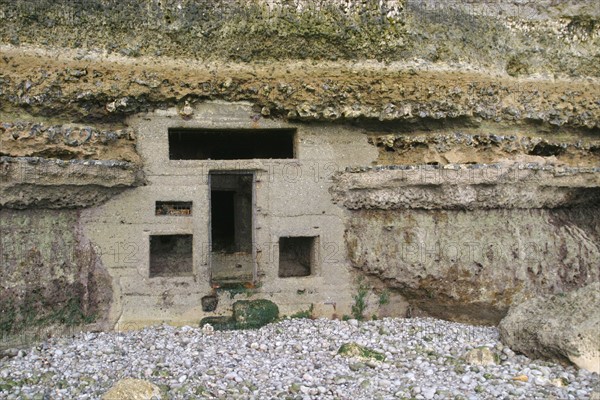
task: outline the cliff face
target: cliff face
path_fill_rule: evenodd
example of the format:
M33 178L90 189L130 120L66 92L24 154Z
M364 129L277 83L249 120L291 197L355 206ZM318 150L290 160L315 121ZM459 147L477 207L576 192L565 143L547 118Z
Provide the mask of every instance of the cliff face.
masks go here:
M128 125L128 118L176 108L181 122L191 119L196 107L210 101L249 102L252 106L251 124L277 123L316 128L334 137L340 129L365 137L365 146L378 155L370 165L338 164L329 190L346 224L344 269L373 276L425 312L449 318L495 323L511 303L535 292L556 292L598 280L600 129L600 15L595 1L488 2L370 1L164 1L0 1L0 214L2 218L2 293L3 331L10 332L27 322L27 302L14 293L35 294L39 299L31 309L53 316L64 302L77 305L77 315L107 317L112 280L106 278L101 261L57 263L35 252L39 246L71 254L88 240L79 229L79 209L95 207L147 183L136 130ZM74 237L48 246L53 217ZM478 257L454 256L442 250L450 243L462 253L476 246ZM57 292L39 287L73 287L73 300L57 298ZM38 221L44 229L7 230L19 221ZM23 253L10 245L20 241L28 249ZM37 279L27 278L32 267Z
M83 237L78 222L78 213L70 210L53 210L30 208L21 211L2 208L0 212L0 253L2 265L0 276L2 282L0 288L0 330L4 339L10 334L25 335L40 335L40 329L56 328L94 322L104 322L112 300L111 279L101 263L98 248Z
M36 0L32 2L15 2L3 1L0 37L4 43L108 52L129 57L149 56L240 61L309 60L362 60L411 61L415 58L427 63L453 63L478 66L505 71L512 75L526 75L540 73L573 76L598 76L598 8L593 0L577 1L465 1L441 2L425 0L325 1L302 0L286 1L269 0L200 2L189 0L62 1Z
M530 296L541 293L557 293L577 288L600 279L597 265L600 261L598 220L594 216L598 211L596 207L571 210L546 210L542 209L454 211L399 210L393 213L379 210L361 210L353 213L346 234L352 263L366 273L381 277L386 285L399 291L415 307L435 316L468 322L497 323L505 314L511 304L517 304Z

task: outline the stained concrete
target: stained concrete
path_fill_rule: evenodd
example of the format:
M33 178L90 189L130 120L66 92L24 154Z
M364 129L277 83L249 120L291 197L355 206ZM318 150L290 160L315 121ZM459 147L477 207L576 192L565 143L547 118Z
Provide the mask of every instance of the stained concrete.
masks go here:
M196 107L192 119L183 119L175 109L138 115L129 119L128 124L137 131L137 149L142 159L148 185L130 190L99 206L82 211L82 222L87 236L94 242L119 247L125 255L116 258L111 254L104 255L101 260L112 276L115 293L110 319L120 326L151 323L163 320L179 324L194 324L202 317L215 314L202 312L201 298L215 291L211 284L209 242L210 238L209 175L211 171L251 171L255 174L253 230L254 282L259 288L248 292L256 297L266 297L277 303L284 315L307 309L313 304L316 315L327 316L349 314L354 288L353 277L346 255L344 236L344 210L333 203L329 191L333 174L347 166L367 165L377 158L377 150L358 129L326 125L295 124L266 120L255 121L251 105L246 103L209 102ZM232 129L297 128L296 158L281 160L168 160L168 128L193 128ZM162 234L193 234L193 275L149 278L149 236ZM279 237L317 236L317 243L314 269L310 276L282 278L278 277ZM188 216L155 216L155 201L193 201L193 213ZM219 297L217 314L227 314L232 301L226 293ZM238 261L242 263L253 262L240 254Z

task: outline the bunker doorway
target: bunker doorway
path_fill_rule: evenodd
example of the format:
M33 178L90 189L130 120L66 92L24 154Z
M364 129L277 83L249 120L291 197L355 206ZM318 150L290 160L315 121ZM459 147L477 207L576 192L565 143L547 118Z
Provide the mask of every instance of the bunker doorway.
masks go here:
M249 283L253 283L255 279L255 259L253 241L254 187L254 174L250 172L236 172L214 171L209 174L210 182L210 241L211 245L210 258L211 282L212 286L224 286Z

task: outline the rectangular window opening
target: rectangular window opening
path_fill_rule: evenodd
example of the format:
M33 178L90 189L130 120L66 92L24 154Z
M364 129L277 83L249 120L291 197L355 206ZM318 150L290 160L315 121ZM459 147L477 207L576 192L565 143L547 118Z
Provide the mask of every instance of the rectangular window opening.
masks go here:
M155 215L160 216L190 216L192 213L192 202L168 201L156 201L155 211Z
M169 153L169 159L174 160L227 160L250 159L290 159L295 157L294 147L295 129L202 129L172 128L168 130Z
M239 283L254 282L254 261L252 248L253 220L253 189L254 175L250 173L210 173L210 187L211 199L210 204L211 226L211 282L219 286L231 283Z
M193 274L193 253L192 251L193 235L189 234L183 234L179 235L150 235L150 278L155 277L189 276Z
M279 272L278 276L282 278L293 277L300 277L309 276L314 273L314 267L316 259L316 248L315 243L317 242L316 237L279 237Z

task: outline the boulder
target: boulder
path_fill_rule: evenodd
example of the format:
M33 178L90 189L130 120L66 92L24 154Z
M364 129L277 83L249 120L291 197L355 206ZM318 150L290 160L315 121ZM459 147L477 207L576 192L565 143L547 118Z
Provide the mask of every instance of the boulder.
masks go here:
M277 305L269 300L263 299L251 300L253 301L243 300L236 301L233 305L233 318L240 329L255 328L259 328L269 323L276 321L279 315L279 310Z
M565 293L535 297L510 308L508 314L499 324L500 335L502 342L513 350L524 354L532 358L540 358L562 363L572 364L600 374L600 312L600 282L596 282L581 288Z
M161 396L159 387L145 380L129 378L125 378L116 383L113 387L106 392L102 398L104 400L148 400L161 399Z
M279 310L277 305L269 300L261 299L255 300L242 300L236 301L233 305L233 316L213 316L203 318L200 322L200 328L210 324L216 331L226 330L249 329L257 329L269 323L276 321L279 316Z
M402 315L403 311L411 316L427 316L471 324L498 325L513 304L518 304L533 296L566 292L600 280L600 216L596 208L579 207L554 209L534 209L516 208L506 209L438 210L413 209L414 202L407 201L405 209L363 209L350 211L345 237L348 256L352 266L363 275L382 280L390 292L400 294L410 306L399 304L395 316ZM403 190L401 170L394 170L397 174L386 175L389 185L398 184L386 192L407 196L416 187L410 186ZM351 197L362 190L358 185L347 188L343 186L333 187ZM374 185L386 185L385 180L373 172ZM394 200L382 194L382 205ZM429 198L439 200L432 193ZM419 200L426 197L415 195ZM436 185L430 188L434 193Z

